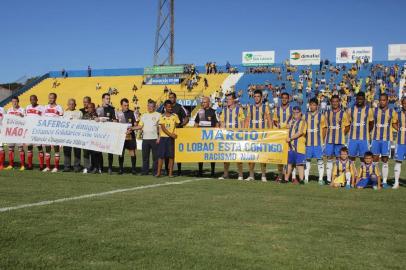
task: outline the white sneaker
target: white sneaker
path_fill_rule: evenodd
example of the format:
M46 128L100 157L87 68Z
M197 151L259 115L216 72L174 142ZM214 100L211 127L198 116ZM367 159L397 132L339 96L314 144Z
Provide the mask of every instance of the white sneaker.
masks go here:
M307 179L305 179L304 182L306 184L308 184L309 180Z
M55 167L54 170L53 168L51 172L53 173L57 173L58 171L57 167L56 169Z
M262 176L261 179L262 182L267 182L267 178L264 176Z
M251 181L255 180L253 177L249 176L249 177L244 180L246 181Z
M374 186L373 187L374 190L378 190L378 188L376 185Z
M399 189L399 183L395 183L392 187L392 189Z
M240 175L238 178L239 181L242 181L243 179L242 175L241 177Z
M83 170L83 174L87 174L88 172L87 168L84 168Z
M44 172L49 172L50 170L50 168L46 167L41 171Z

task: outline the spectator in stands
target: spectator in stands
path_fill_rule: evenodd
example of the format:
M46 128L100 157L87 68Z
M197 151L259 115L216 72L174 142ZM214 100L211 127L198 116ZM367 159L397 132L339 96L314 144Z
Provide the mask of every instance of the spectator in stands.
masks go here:
M58 87L59 85L59 83L57 79L55 78L54 78L52 87L53 89Z
M92 70L90 65L88 65L87 71L88 77L92 77Z
M227 61L226 66L226 72L229 73L230 73L231 63L230 65L229 61Z
M204 87L206 90L209 86L207 78L204 78Z
M167 86L165 85L163 92L164 94L168 94L169 92L169 90Z
M362 61L360 57L359 56L356 60L356 66L357 70L360 70L361 65Z

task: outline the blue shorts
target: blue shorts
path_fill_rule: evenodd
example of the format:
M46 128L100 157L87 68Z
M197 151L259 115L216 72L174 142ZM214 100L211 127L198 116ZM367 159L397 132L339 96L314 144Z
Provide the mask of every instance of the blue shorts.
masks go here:
M366 140L357 140L349 139L348 146L349 152L349 156L352 157L358 157L362 158L367 151L369 151L368 141Z
M398 144L396 145L395 156L395 160L398 161L402 161L406 160L406 144Z
M343 146L344 148L344 145L342 144L334 144L328 143L325 145L324 154L326 156L336 156L336 157L340 156L340 151Z
M390 146L391 146L390 141L374 140L372 142L371 148L371 152L375 155L380 156L378 155L390 157L389 156L391 151Z
M320 146L306 146L306 159L310 159L314 158L317 159L321 159L323 158L323 154L322 147Z
M356 185L356 187L360 187L365 188L369 186L371 186L372 187L377 185L377 178L375 177L371 177L367 178L364 178L360 179L360 180Z
M158 146L158 158L163 159L168 158L173 159L174 157L174 139L169 137L161 137Z
M298 152L289 150L288 155L288 164L303 165L306 163L306 155Z

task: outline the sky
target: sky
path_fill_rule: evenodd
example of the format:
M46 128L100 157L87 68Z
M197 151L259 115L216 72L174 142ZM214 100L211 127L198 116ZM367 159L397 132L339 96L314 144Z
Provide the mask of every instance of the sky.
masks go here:
M276 50L276 63L288 58L290 49L321 49L321 58L335 59L335 48L350 46L373 46L374 60L387 60L387 45L391 43L406 43L406 28L404 22L406 0L281 0L202 0L198 1L175 0L175 62L180 64L189 63L201 65L208 61L216 61L219 65L229 61L233 64L241 64L241 51L264 50ZM95 69L102 68L124 68L152 66L153 56L158 0L71 0L67 1L51 0L0 0L0 83L12 82L24 76L37 76L52 70L86 69L89 64Z

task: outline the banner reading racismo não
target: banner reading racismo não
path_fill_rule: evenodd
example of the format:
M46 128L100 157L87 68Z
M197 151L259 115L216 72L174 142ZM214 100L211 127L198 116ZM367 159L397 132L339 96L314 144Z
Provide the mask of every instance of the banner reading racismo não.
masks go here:
M7 143L28 144L45 145L54 145L67 146L121 155L128 125L125 124L107 122L103 123L93 121L81 120L70 120L62 118L46 117L21 117L10 115L5 115L2 121L0 143Z
M245 162L262 163L287 164L288 145L286 141L288 130L269 130L237 129L199 128L184 128L176 131L178 137L175 141L175 156L176 162Z

